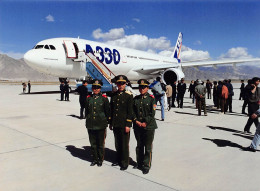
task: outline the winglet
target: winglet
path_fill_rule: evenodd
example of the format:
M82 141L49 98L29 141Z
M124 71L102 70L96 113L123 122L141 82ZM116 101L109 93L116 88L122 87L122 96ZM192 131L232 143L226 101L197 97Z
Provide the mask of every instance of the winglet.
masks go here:
M180 64L181 60L180 57L182 42L183 34L180 32L178 36L178 37L175 47L172 57L173 57L177 59Z

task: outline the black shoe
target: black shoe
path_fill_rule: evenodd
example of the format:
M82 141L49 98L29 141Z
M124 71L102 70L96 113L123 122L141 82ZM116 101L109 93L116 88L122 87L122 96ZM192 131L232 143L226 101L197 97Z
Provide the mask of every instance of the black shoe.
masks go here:
M117 162L114 163L113 162L111 166L119 166L119 163Z
M124 171L125 170L129 167L120 167L120 170Z
M257 151L253 148L251 148L250 146L243 149L245 151L255 152Z
M148 174L149 173L149 169L143 169L142 173L143 171L143 174Z
M94 166L98 163L94 161L90 164L90 166Z
M161 119L161 121L164 121L164 119Z
M102 166L102 162L100 160L97 164L98 167L101 167Z
M244 131L244 133L247 133L252 134L250 131Z
M173 105L171 106L174 108L177 106Z
M136 165L132 168L141 170L142 168L142 166L140 165Z

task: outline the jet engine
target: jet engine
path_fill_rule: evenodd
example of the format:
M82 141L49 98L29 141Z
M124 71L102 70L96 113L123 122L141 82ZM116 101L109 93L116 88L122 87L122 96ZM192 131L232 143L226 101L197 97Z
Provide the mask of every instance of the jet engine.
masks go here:
M165 84L171 84L175 81L179 80L185 76L181 69L175 68L171 68L166 70L165 70L162 75L162 79Z

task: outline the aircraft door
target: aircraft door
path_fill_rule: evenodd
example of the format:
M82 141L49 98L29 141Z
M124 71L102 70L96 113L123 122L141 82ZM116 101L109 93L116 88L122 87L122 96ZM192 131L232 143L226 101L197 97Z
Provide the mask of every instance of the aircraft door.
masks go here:
M121 59L123 63L127 63L127 57L124 51L121 49L120 52L121 55Z
M72 41L66 40L64 40L64 44L66 49L67 54L67 58L76 58L77 57L76 53L76 49Z

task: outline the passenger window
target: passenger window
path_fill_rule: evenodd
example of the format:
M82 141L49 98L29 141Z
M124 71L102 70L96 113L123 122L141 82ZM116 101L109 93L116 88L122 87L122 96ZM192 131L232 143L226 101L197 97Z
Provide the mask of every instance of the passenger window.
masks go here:
M35 49L42 49L44 46L45 45L36 45Z
M56 50L56 49L53 45L49 45L49 46L51 50Z
M47 45L44 46L45 49L49 49L49 46Z

